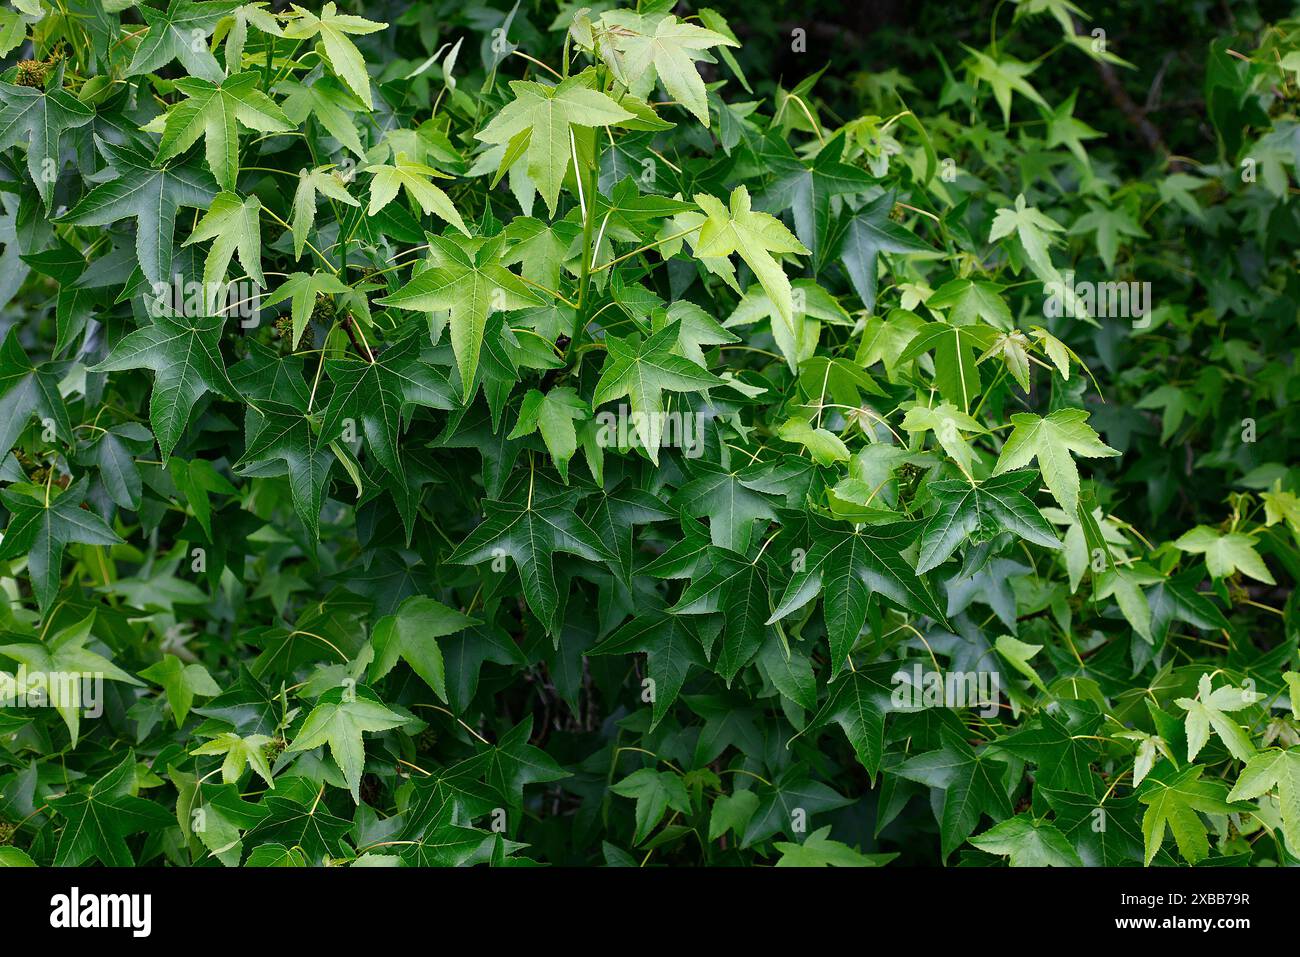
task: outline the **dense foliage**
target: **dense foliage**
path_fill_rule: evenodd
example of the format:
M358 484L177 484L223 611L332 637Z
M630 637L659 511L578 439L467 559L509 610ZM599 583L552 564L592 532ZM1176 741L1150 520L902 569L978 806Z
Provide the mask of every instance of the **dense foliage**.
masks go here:
M872 32L802 13L673 4L328 3L313 9L229 0L12 0L0 13L0 498L7 523L0 546L0 860L10 864L435 864L1076 865L1295 864L1300 857L1300 664L1293 584L1300 572L1296 397L1300 21L1190 7L1180 25L1196 45L1141 64L1069 0L1016 0ZM1192 107L1152 121L1161 86Z

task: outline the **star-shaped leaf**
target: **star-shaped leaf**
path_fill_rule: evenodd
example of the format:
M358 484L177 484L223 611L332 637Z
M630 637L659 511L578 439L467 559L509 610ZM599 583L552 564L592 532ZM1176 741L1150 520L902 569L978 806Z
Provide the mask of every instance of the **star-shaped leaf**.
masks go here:
M696 392L724 384L722 380L685 357L672 352L679 338L679 322L673 322L647 338L635 334L625 338L606 336L607 358L592 399L593 408L624 396L628 398L637 437L653 463L657 464L665 427L663 395L665 391ZM680 415L690 414L683 410Z
M176 824L176 817L159 803L136 796L136 757L129 749L121 762L83 791L73 791L48 800L49 806L66 822L59 832L53 859L54 867L78 867L94 859L109 867L132 867L135 862L125 840L130 835L161 830Z
M1045 147L1049 149L1062 145L1066 146L1084 167L1091 167L1088 155L1082 141L1101 138L1105 135L1073 116L1079 90L1075 89L1056 109L1044 110L1044 116L1047 122Z
M208 208L217 191L211 176L196 163L154 169L152 160L128 146L119 146L100 140L99 146L118 176L97 186L82 198L60 221L81 226L106 226L125 218L135 218L137 258L144 276L149 283L170 282L176 212L179 207Z
M699 640L695 633L689 616L676 615L662 612L638 615L587 653L592 655L646 653L649 678L654 682L651 730L658 725L675 701L692 666L707 668Z
M223 316L178 317L156 316L150 324L134 331L118 342L106 359L92 368L95 373L147 368L156 374L150 400L150 421L165 464L183 433L195 404L205 393L214 392L235 400L238 394L228 377L219 349L219 342L225 321Z
M1193 761L1209 739L1211 727L1230 753L1240 761L1250 761L1257 752L1248 735L1237 722L1228 716L1228 712L1239 711L1253 704L1262 697L1260 693L1227 685L1212 690L1211 676L1207 673L1200 677L1196 699L1179 698L1175 701L1186 713L1187 760Z
M48 210L50 205L59 169L62 137L67 130L85 126L95 115L94 110L60 87L45 89L0 82L0 151L8 151L27 136L27 165L30 176Z
M369 678L371 682L377 681L392 670L399 658L405 661L444 702L448 700L444 659L437 639L454 634L480 622L425 596L414 596L405 600L394 615L386 616L375 623L371 639L375 650L375 658L370 667Z
M792 576L769 620L774 623L798 610L821 594L830 648L832 675L839 673L865 625L870 597L877 594L916 614L928 615L938 622L946 622L930 582L918 575L901 553L914 542L920 529L919 523L899 522L881 525L852 526L815 517L810 524L811 542L802 565Z
M431 182L432 177L444 175L434 168L407 160L404 154L398 154L392 165L381 164L370 167L368 171L373 174L370 191L370 202L366 215L373 216L394 199L399 191L404 189L408 197L420 207L425 214L436 216L452 225L466 236L470 234L457 210L446 193Z
M12 515L0 545L0 562L26 556L32 588L41 610L47 609L58 593L63 552L68 543L114 545L123 540L93 512L80 507L86 498L88 480L84 475L65 491L27 485L13 486L0 491L0 496Z
M451 340L461 378L463 399L468 400L474 391L480 355L490 314L500 310L515 310L543 304L544 300L518 277L500 264L504 239L483 240L430 237L432 267L420 273L389 297L378 300L378 304L419 311L450 310Z
M294 259L300 259L308 237L315 222L317 195L355 207L360 206L359 201L349 193L342 177L327 166L311 170L301 169L293 201L291 227L294 243Z
M713 60L705 52L714 46L739 46L734 39L682 20L671 14L655 19L627 11L615 11L605 14L603 21L619 28L613 35L613 44L623 56L620 66L621 72L628 83L646 84L650 70L660 80L671 97L691 112L706 127L710 126L705 85L693 61L701 59Z
M768 618L770 607L766 572L760 560L750 561L740 554L714 546L708 550L709 567L704 573L692 580L677 603L670 610L673 614L690 615L721 613L723 617L722 641L717 657L716 670L729 684L736 675L757 653L762 646L769 630Z
M588 418L591 411L573 388L559 387L544 393L532 388L521 401L518 422L507 438L518 439L539 430L553 462L566 484L568 480L568 464L578 447L575 420Z
M973 833L983 815L987 814L995 821L1005 821L1013 812L1005 783L1008 766L994 758L988 749L977 751L958 735L945 728L942 734L943 746L938 750L923 753L909 758L889 772L940 791L944 795L940 826L942 855L946 858Z
M364 103L368 110L375 109L364 59L348 35L365 35L385 29L388 23L371 21L357 16L339 13L335 2L327 2L317 15L293 3L292 8L297 15L283 30L287 38L301 40L319 36L324 49L325 56L332 70Z
M879 769L884 749L885 715L896 709L893 699L895 684L893 679L899 668L897 661L872 664L847 672L830 683L826 700L808 724L807 731L814 731L834 722L842 729L858 760L873 778Z
M759 158L776 177L761 197L766 208L772 211L791 210L795 225L795 233L801 243L812 251L816 272L828 257L833 197L863 193L875 181L866 171L842 162L845 136L840 133L824 145L808 166L795 154L783 137L767 137ZM875 255L882 247L869 250L856 246L859 240L870 243L872 239L892 239L901 234L923 249L929 248L905 230L892 224L886 238L879 231L872 235L863 235L861 229L870 228L865 224L860 228L850 225L853 241L846 238L841 247L841 254L857 289L858 270L863 268L862 255L870 256L873 294ZM852 221L856 225L864 216L873 215L887 222L894 199L890 196L875 201ZM912 248L891 251L916 251Z
M1028 206L1024 194L1018 194L1014 208L1001 208L997 210L990 231L989 242L1014 234L1021 244L1036 275L1044 281L1059 281L1059 274L1050 259L1049 246L1052 240L1051 234L1063 231L1063 227L1034 207Z
M1089 458L1119 456L1119 452L1101 442L1097 434L1087 423L1090 414L1082 409L1064 408L1051 413L1045 419L1033 413L1015 413L1010 417L1014 428L1004 445L994 470L994 476L1028 465L1036 457L1045 484L1067 515L1074 515L1078 510L1079 474L1070 452Z
M771 500L763 493L765 469L760 466L729 470L707 462L697 462L691 468L690 480L682 484L672 500L672 506L694 517L707 517L709 521L709 536L714 545L741 553L748 551L755 520L776 518Z
M1174 542L1175 547L1187 553L1204 555L1207 568L1212 578L1219 579L1228 577L1238 572L1250 578L1270 584L1276 583L1256 549L1256 539L1253 535L1241 532L1224 533L1201 524L1183 535Z
M1232 790L1227 797L1227 801L1250 801L1260 797L1270 790L1276 789L1280 807L1282 830L1288 849L1300 849L1300 747L1287 750L1270 749L1259 753L1243 767Z
M274 786L271 770L264 749L272 740L266 735L255 734L242 737L233 732L222 732L190 753L197 755L225 756L221 767L223 783L235 784L249 765L270 787Z
M641 844L662 819L669 808L687 816L692 812L690 798L681 776L672 771L659 771L649 768L641 768L611 786L611 791L620 796L635 799L635 829L633 839L633 844Z
M593 127L609 125L632 119L633 115L608 96L589 87L592 78L585 72L553 86L531 81L511 81L510 86L515 96L476 137L483 142L511 146L506 151L506 162L525 157L528 176L537 186L553 218L562 183L574 156L573 126ZM520 144L526 141L526 151Z
M342 772L355 801L359 802L359 786L365 760L363 733L388 730L406 723L408 719L389 709L362 689L336 689L322 695L293 740L286 748L286 752L310 750L328 743L330 752Z
M296 272L286 277L276 289L261 302L262 307L267 308L289 299L291 304L292 346L297 349L320 295L326 296L349 293L350 289L334 274L322 271L312 273Z
M1173 833L1179 852L1190 863L1195 864L1209 856L1207 828L1197 812L1224 815L1250 810L1250 804L1230 802L1228 785L1216 780L1201 780L1204 766L1191 764L1179 771L1173 771L1171 765L1163 764L1145 780L1138 797L1147 806L1142 822L1145 849L1144 864L1149 865L1163 842L1167 826Z
M905 227L890 218L896 203L894 192L888 192L868 203L847 221L840 236L837 254L845 267L854 290L868 312L874 312L878 285L877 270L880 253L934 253L934 248Z
M1053 825L1035 819L1032 814L1023 813L1003 821L971 840L972 845L989 853L1009 857L1011 867L1080 867L1083 863L1063 833Z
M138 8L149 29L135 47L134 55L126 71L127 77L153 73L175 60L179 60L188 74L214 83L222 81L223 71L203 40L212 33L218 22L241 5L240 0L215 0L211 2L194 2L190 0L172 0L165 12L142 4Z
M189 149L202 135L205 139L205 157L217 183L224 190L234 190L239 168L238 129L240 125L262 133L285 132L291 128L288 116L260 89L261 75L246 71L226 78L217 83L188 76L176 81L177 89L187 97L172 108L167 114L155 162L163 163Z
M447 410L451 407L446 383L429 364L420 361L418 337L411 337L390 346L373 361L348 357L325 360L326 371L335 387L323 415L321 443L332 442L343 433L346 419L350 419L363 430L368 446L381 466L399 482L405 482L405 471L397 449L405 410L410 404Z
M7 455L33 415L52 424L54 434L64 441L71 441L72 428L58 384L67 369L67 362L49 362L33 363L19 341L19 324L14 324L0 347L0 456Z
M917 564L917 574L924 574L948 559L963 542L978 544L1007 531L1031 543L1054 549L1062 547L1051 526L1024 492L1037 476L1031 469L999 474L981 483L958 481L933 482L927 487L938 504L937 510L927 521L923 530Z
M1042 712L1039 717L1037 726L1026 727L996 741L996 748L1020 758L1034 762L1036 766L1036 780L1046 787L1090 794L1094 791L1094 777L1089 764L1097 758L1097 750L1091 739L1100 720L1094 717L1079 725L1077 734L1050 713Z
M784 321L792 327L794 322L793 298L790 283L774 254L807 254L811 251L802 243L776 218L766 213L752 211L750 194L744 185L733 188L728 207L711 195L700 193L693 197L706 216L695 243L695 254L706 259L723 259L736 252L752 270Z
M1013 92L1021 95L1047 110L1047 104L1025 78L1035 70L1037 65L1023 62L1011 57L1004 56L997 59L962 44L971 56L968 66L969 75L978 82L988 83L1003 114L1004 124L1008 123Z
M561 602L553 565L555 552L565 552L590 561L613 561L615 557L600 540L599 536L575 513L570 498L562 495L534 501L530 495L523 501L484 500L486 518L456 549L448 561L466 565L490 561L499 557L510 557L518 569L526 601L551 635L559 630L558 614Z
M203 276L206 297L205 308L212 312L224 305L221 301L221 284L224 280L232 257L237 253L246 274L260 286L266 285L261 264L261 203L254 195L242 200L235 193L223 192L216 197L207 211L183 245L211 240L212 244L205 262Z
M59 688L60 697L56 697L52 687L44 690L46 698L60 715L68 728L73 748L78 743L82 705L82 677L94 676L138 686L142 683L115 665L107 658L85 647L92 636L95 615L93 611L84 618L54 633L47 641L19 643L0 645L0 655L14 660L25 666L29 674L43 674L51 681L56 675L71 675L76 679ZM6 529L5 538L6 547L11 533ZM3 494L7 505L9 501L7 489Z

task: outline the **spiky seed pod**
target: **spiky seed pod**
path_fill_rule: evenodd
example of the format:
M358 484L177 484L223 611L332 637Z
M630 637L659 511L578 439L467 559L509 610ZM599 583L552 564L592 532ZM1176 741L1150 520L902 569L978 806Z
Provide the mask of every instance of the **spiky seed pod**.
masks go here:
M262 748L263 754L269 763L273 763L285 749L286 743L283 738L277 737L266 743Z
M332 297L318 293L311 317L313 321L328 325L334 321L337 315L336 307Z
M19 61L17 69L17 84L23 86L37 88L43 87L47 77L50 65L47 61L29 60Z

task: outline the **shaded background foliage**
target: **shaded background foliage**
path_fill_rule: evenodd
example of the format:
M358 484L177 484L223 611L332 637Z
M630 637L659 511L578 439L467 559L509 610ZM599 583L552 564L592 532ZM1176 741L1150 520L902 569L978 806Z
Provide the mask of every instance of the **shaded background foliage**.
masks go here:
M574 6L379 2L347 10L391 27L357 35L375 104L343 110L369 154L352 157L324 114L292 121L302 138L242 130L234 201L262 205L260 258L273 294L292 272L327 277L307 290L305 327L286 292L263 303L276 321L219 334L230 394L202 399L171 455L148 403L159 373L109 359L150 319L142 305L131 228L77 224L77 202L115 174L108 142L158 146L158 116L186 100L178 62L129 78L108 49L109 72L142 95L97 92L98 117L64 144L51 225L18 139L4 154L6 331L62 390L77 437L51 445L35 408L4 467L9 542L42 487L84 495L106 530L67 549L53 602L36 590L27 547L11 553L4 655L17 666L54 647L91 648L120 668L103 716L74 731L60 716L7 708L0 811L15 858L45 863L807 863L1295 863L1296 611L1300 509L1295 500L1296 170L1297 27L1288 4L1025 4L718 4L752 95L724 62L698 64L711 90L709 130L675 107L671 132L598 131L599 170L584 193L570 174L553 216L539 196L525 208L478 137L516 96L505 80L554 78L493 46L495 30L541 63L559 67ZM824 314L818 350L792 376L775 314L744 318L760 287L749 259L731 287L674 236L699 193L726 201L737 184L798 230L798 201L772 204L779 161L802 171L829 142L863 182L831 207L835 228L879 211L908 234L884 255L874 304L843 255L784 256L783 270ZM970 471L989 484L1010 460L1012 415L1088 412L1078 431L1084 518L1049 474L1023 473L1034 519L978 524L925 572L913 543L900 578L877 570L866 628L839 661L825 596L793 608L795 550L815 562L820 517L922 532L959 494ZM536 235L557 236L560 294L508 304L512 337L489 320L468 411L461 411L463 357L428 311L408 250L428 242L443 269L459 234L445 207L404 194L373 212L374 168L418 148L469 234L505 242L496 264L536 281ZM670 408L710 417L704 460L610 449L593 468L589 427L629 326L651 342L686 300L704 313L671 351L679 376L731 373L768 394L680 389ZM333 471L323 509L303 508L262 440L262 406L322 395L314 436L375 410L374 356L406 375L398 477L366 433L364 451L315 448ZM936 290L969 277L997 281L1002 310L980 314L977 426L951 443L904 418L954 399L944 358L914 351L919 322L952 317ZM557 558L560 608L545 609L512 568L488 567L499 524L485 498L531 510L535 498L588 522L598 540ZM1153 282L1151 323L1046 321L1035 237L1049 246L1046 265L1096 280ZM886 704L893 670L943 661L946 668L995 670L1009 699L991 722L968 710L898 713ZM605 196L647 160L657 175L623 197L638 209L609 238L607 278L584 276L581 196ZM967 64L994 48L1029 63L1043 111L1017 90L1008 120ZM295 171L360 160L351 206L326 190L296 250ZM738 575L716 579L740 553L775 619L733 643ZM265 88L287 113L296 74L349 97L344 71L321 55ZM528 396L564 397L583 431L566 454L554 419L528 429ZM213 247L184 209L175 233L177 269L200 276ZM756 471L730 488L759 523L727 525L708 485L753 459ZM837 413L804 377L833 358L837 390L893 424ZM1097 137L1047 143L1044 117L1070 100ZM119 16L122 53L145 32L140 10L86 0L76 17ZM79 820L101 803L132 829L74 841ZM1068 45L1061 17L1082 34L1098 26L1121 64ZM720 108L752 100L754 125L725 145ZM1051 225L998 234L998 220L1022 199ZM639 644L642 623L672 620L690 647ZM67 299L79 269L99 268L91 305ZM647 677L666 687L685 679L662 710L641 700ZM329 733L341 713L366 772ZM265 39L252 18L245 52L256 74ZM704 537L714 548L674 566L674 548ZM229 20L212 20L212 51L229 54ZM70 85L102 71L74 54ZM129 460L141 476L117 489L110 473ZM939 180L926 161L953 160L957 178ZM357 376L366 384L359 405L340 398ZM7 60L47 56L24 40ZM223 276L253 273L240 252ZM1100 806L1113 828L1099 836L1091 825ZM202 145L181 155L202 174ZM321 376L313 348L337 362Z

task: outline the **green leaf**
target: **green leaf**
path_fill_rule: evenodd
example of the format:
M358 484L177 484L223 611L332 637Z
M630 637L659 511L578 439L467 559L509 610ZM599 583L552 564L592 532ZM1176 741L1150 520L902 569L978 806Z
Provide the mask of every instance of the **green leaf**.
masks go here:
M77 867L94 860L110 867L132 867L135 863L125 838L134 834L159 831L175 824L175 818L159 803L136 796L136 760L134 752L128 750L121 762L83 791L79 790L48 799L49 806L66 822L60 832L52 863L57 867Z
M389 347L372 361L348 357L325 360L325 370L334 385L334 391L323 413L320 436L321 445L335 440L344 433L347 419L359 426L376 460L399 483L406 484L406 475L398 449L405 409L411 405L447 409L450 405L446 384L429 365L420 361L418 337L411 337Z
M1217 781L1200 780L1204 769L1201 765L1189 765L1180 771L1167 773L1160 777L1149 776L1139 794L1139 800L1147 806L1142 822L1145 849L1144 864L1149 865L1162 844L1167 826L1173 833L1179 852L1188 863L1197 864L1209 855L1207 829L1197 812L1213 814L1229 814L1249 810L1249 805L1229 802L1227 785Z
M1212 578L1218 579L1227 578L1238 572L1250 578L1269 584L1276 584L1274 579L1255 548L1256 540L1254 536L1239 532L1222 533L1205 525L1199 525L1175 541L1174 546L1184 552L1204 555L1207 568Z
M193 750L194 755L226 756L221 767L223 783L236 784L246 768L250 766L270 787L274 786L271 769L267 760L265 748L272 741L268 736L258 734L243 736L230 732L223 732Z
M526 172L546 202L549 212L554 216L561 186L576 152L573 128L605 126L632 119L633 115L608 96L588 87L592 77L585 73L567 79L555 86L529 81L511 81L510 86L516 98L504 107L475 138L487 143L502 145L527 142L526 150L507 149L507 161L511 163L526 156Z
M155 162L162 163L185 152L203 135L205 142L205 157L217 183L223 190L234 191L239 169L238 126L264 133L284 132L291 129L288 117L259 87L261 79L257 73L245 72L228 77L215 84L205 79L185 78L176 81L176 86L187 98L168 110Z
M822 146L808 167L797 157L783 138L769 137L763 143L761 160L776 177L761 197L767 208L774 211L791 210L798 240L812 252L817 272L828 257L831 226L832 198L864 192L873 184L873 178L865 171L841 161L845 137L841 133ZM905 230L888 220L894 197L890 196L876 200L850 222L840 253L861 297L867 269L871 270L871 290L874 297L875 255L881 251L903 252L930 249ZM911 249L884 249L911 242ZM882 228L880 220L890 225Z
M997 334L990 327L971 325L951 325L945 322L934 322L926 325L915 335L896 361L897 365L905 364L932 350L934 351L934 382L943 398L954 404L963 412L969 411L975 398L983 389L978 370L979 354L991 345Z
M0 82L0 151L9 150L27 136L27 166L29 174L48 211L61 165L61 146L64 135L68 130L83 127L94 118L95 112L59 86L48 90Z
M294 255L295 261L301 258L304 247L315 222L317 195L324 196L328 199L356 207L360 204L348 191L341 176L326 166L312 170L304 169L300 171L298 184L294 194L291 227L294 243Z
M211 35L218 22L240 6L239 0L217 0L213 2L194 2L190 0L172 0L165 12L143 5L138 8L149 29L136 45L133 57L125 72L128 77L153 73L177 59L188 74L214 83L222 81L223 71L203 39Z
M611 790L620 796L635 799L635 830L633 844L642 844L670 808L683 814L691 814L690 800L680 777L672 772L644 768L634 772L613 785Z
M217 192L210 175L196 162L155 169L150 159L134 149L99 140L97 144L118 176L95 187L58 221L86 227L106 226L125 218L135 218L137 258L146 281L155 284L172 282L173 238L177 209L181 207L208 208Z
M404 154L398 154L393 165L382 164L371 166L368 170L372 175L370 190L370 201L367 211L367 216L373 216L394 199L399 191L404 189L408 198L419 206L426 215L434 215L449 223L466 236L471 235L448 195L430 181L433 177L443 175L433 168L422 164L408 161Z
M1283 833L1288 849L1300 848L1300 747L1287 750L1270 749L1259 753L1250 759L1238 776L1237 780L1227 797L1227 801L1250 801L1261 797L1267 792L1276 789L1279 802Z
M448 560L453 563L468 565L491 561L503 557L511 558L519 572L525 600L551 635L559 631L560 595L553 566L554 552L565 552L590 561L609 561L615 558L591 528L573 510L570 500L563 495L535 501L529 493L524 501L483 500L486 518L456 549Z
M324 50L324 55L332 70L361 100L369 110L374 108L365 61L348 35L365 35L387 28L388 23L372 21L356 16L338 13L336 3L327 2L317 15L293 3L292 8L297 16L286 25L283 33L286 38L300 40L319 36Z
M289 299L291 304L290 309L292 328L292 347L297 348L318 301L318 297L349 293L350 289L334 274L318 271L313 273L295 272L286 277L276 289L261 302L262 307L267 308Z
M507 438L518 439L539 430L552 460L564 481L568 483L568 463L577 449L577 434L573 421L587 418L591 411L573 388L559 387L544 394L535 388L526 393L521 403L518 422Z
M212 312L225 305L221 301L221 284L225 278L231 258L237 253L246 274L260 286L266 286L261 264L261 203L255 196L242 200L233 193L223 192L214 199L208 210L183 245L213 240L204 266L205 310Z
M165 464L178 443L190 419L194 405L209 391L234 399L238 394L228 377L219 349L219 342L225 322L224 316L176 317L161 315L153 318L150 324L134 331L117 343L107 358L92 368L93 372L109 372L130 369L148 369L156 373L150 401L150 421Z
M968 65L969 75L978 82L988 83L1003 114L1004 125L1009 123L1010 107L1013 93L1018 93L1046 110L1048 105L1025 78L1036 69L1037 64L1029 64L1008 56L996 58L963 45L972 58Z
M911 757L888 772L927 786L942 794L942 812L939 816L942 855L946 858L972 834L984 814L996 821L1005 821L1013 812L1006 785L1008 767L987 748L977 752L958 735L945 728L942 735L943 747Z
M971 839L971 844L986 852L1002 856L1008 856L1012 867L1080 867L1084 864L1065 836L1055 826L1036 820L1032 814L1024 813L1003 821L987 831Z
M1021 193L1016 199L1014 208L999 208L995 215L990 232L989 241L993 242L1014 233L1020 242L1036 275L1044 281L1060 281L1059 274L1051 262L1049 251L1052 233L1063 231L1063 227L1034 207L1027 206L1025 196Z
M592 399L592 406L596 407L624 396L628 398L636 433L642 447L653 463L658 464L659 452L665 429L664 392L699 392L723 384L721 379L682 356L670 352L679 338L679 324L675 322L644 339L637 335L621 338L611 336L606 338L607 358ZM680 415L691 414L683 410Z
M696 255L704 259L724 259L736 252L753 272L783 321L792 326L794 322L794 308L790 283L774 254L807 254L811 251L770 214L752 211L750 194L744 185L733 188L728 207L711 195L698 192L693 198L707 216L699 231L695 246Z
M939 506L927 521L922 532L916 572L923 574L943 563L964 543L976 545L989 540L1004 532L1009 532L1024 540L1047 548L1058 549L1061 545L1052 528L1023 491L1038 477L1031 469L999 474L981 483L958 481L930 482L928 489Z
M72 428L58 382L66 372L67 364L48 361L34 364L20 342L18 324L11 327L0 348L0 455L7 455L34 414L51 427L54 435L66 442L72 439Z
M198 663L185 664L176 655L166 654L160 661L139 672L140 676L162 686L178 728L183 724L196 696L210 697L219 695L222 689L216 683L203 665Z
M355 802L360 802L359 787L365 759L362 732L376 732L392 729L406 723L408 719L392 711L360 689L333 689L323 695L306 719L286 751L291 752L310 750L328 744L331 755L342 772Z
M649 689L652 712L651 730L657 726L673 705L692 667L707 668L707 663L689 617L661 612L639 616L628 622L588 652L592 655L623 654L638 652L646 654L649 680L653 682Z
M915 253L934 253L933 247L905 227L890 218L897 201L896 195L890 191L869 202L848 221L838 247L838 254L844 265L855 292L868 312L875 312L878 285L877 270L880 253L910 254ZM805 245L810 245L800 231L799 236Z
M1207 742L1212 728L1232 755L1240 761L1250 761L1256 752L1247 733L1226 714L1246 708L1262 698L1260 694L1251 690L1226 685L1213 690L1209 673L1200 676L1197 699L1179 698L1175 702L1188 713L1185 720L1188 760L1193 761Z
M78 742L81 713L84 707L102 706L102 701L89 702L83 701L84 682L97 676L105 680L118 681L138 686L142 683L112 663L109 659L85 647L90 638L96 616L94 612L55 633L45 643L19 643L0 645L0 654L24 665L29 674L45 675L44 695L67 725L73 748ZM8 548L11 536L22 532L13 528L6 530L3 548ZM67 676L71 679L55 687L58 676ZM2 494L8 506L10 491L5 490ZM75 486L63 496L72 496L76 490ZM39 554L34 547L29 562ZM89 513L81 512L82 516L91 517Z
M813 516L810 526L811 541L805 557L797 566L768 621L772 623L784 619L820 595L830 645L832 677L844 666L867 620L869 600L877 594L913 613L927 615L939 622L946 622L930 583L918 575L902 553L917 539L918 523L906 522L852 527Z
M1070 453L1089 458L1118 456L1119 452L1101 442L1096 432L1086 424L1090 413L1079 409L1060 409L1043 418L1031 413L1015 413L1010 417L1014 427L1003 448L994 470L994 476L1026 466L1036 458L1045 484L1065 512L1072 515L1078 510L1079 474Z
M995 747L1016 757L1035 762L1036 767L1036 780L1046 787L1087 794L1094 793L1093 773L1090 766L1096 758L1096 748L1090 738L1095 732L1096 720L1090 720L1073 730L1049 713L1041 711L1036 727L1027 727L995 740Z
M378 304L421 311L450 309L451 340L461 378L462 396L467 401L473 394L489 316L499 310L519 310L542 304L541 297L501 264L502 240L462 239L430 236L431 267L419 273L408 283L386 298L378 300Z
M766 574L759 561L750 562L742 555L715 547L708 550L710 566L704 574L694 578L670 611L674 614L691 615L722 613L724 622L721 647L718 653L715 669L729 684L740 670L757 654L765 639L769 625L767 618L770 609Z
M0 546L0 562L25 556L32 588L40 607L44 610L54 601L59 589L63 553L67 544L110 545L121 543L122 539L94 512L81 508L87 493L88 480L84 476L63 492L31 486L12 486L0 491L0 498L12 514Z
M896 709L893 699L896 684L893 679L898 670L898 662L884 662L848 671L829 684L829 695L805 730L810 731L821 728L832 722L839 725L843 731L858 760L873 778L879 770L884 749L885 714Z
M672 98L691 112L706 127L710 126L705 85L693 62L702 59L712 62L706 51L714 47L736 47L740 44L730 37L679 19L671 14L660 17L643 17L629 11L612 11L603 15L603 21L619 28L613 35L614 46L622 55L619 72L627 85L647 86L657 77Z
M962 436L962 432L983 432L983 427L975 419L958 409L951 402L942 402L932 408L918 405L908 410L902 422L902 427L905 431L923 433L927 431L933 431L937 440L942 448L967 476L973 475L974 454L969 444Z
M783 842L774 842L773 847L782 854L775 866L780 867L880 867L896 858L899 854L864 854L841 842L828 838L832 827L828 825L809 834L802 844Z
M437 639L451 635L480 622L425 596L413 596L405 601L394 615L386 616L375 623L372 641L375 651L375 659L370 665L369 680L375 682L390 672L400 658L406 662L444 702L448 701L444 659Z

